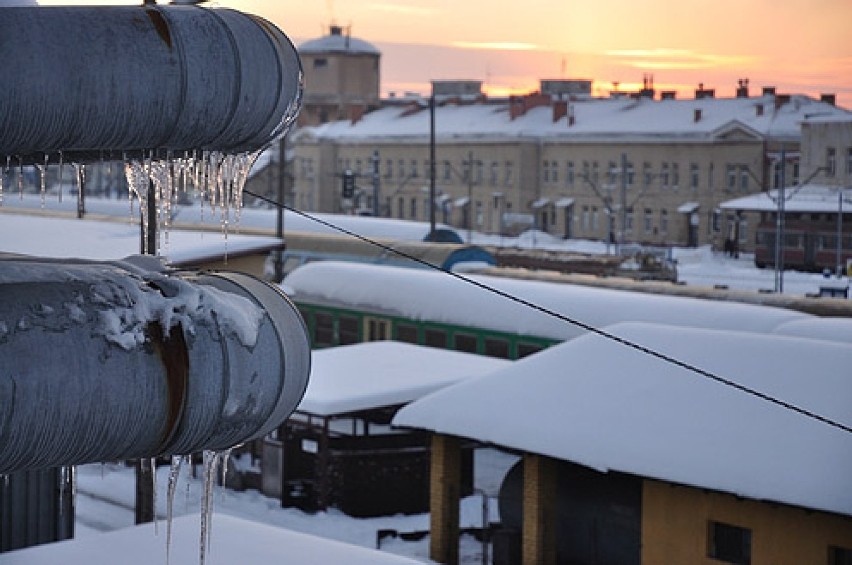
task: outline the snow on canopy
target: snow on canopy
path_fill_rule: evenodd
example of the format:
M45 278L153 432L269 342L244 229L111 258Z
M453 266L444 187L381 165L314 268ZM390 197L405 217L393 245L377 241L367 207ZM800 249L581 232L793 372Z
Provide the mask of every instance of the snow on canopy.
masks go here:
M315 565L394 565L417 564L422 562L400 556L239 518L217 512L213 519L214 529L208 554L208 562L237 564L308 563ZM151 565L155 563L166 563L166 543L164 534L155 537L155 530L149 523L83 538L51 543L5 553L0 561L5 565L54 565L58 563L75 563L91 565L104 565L118 563L125 565ZM199 559L199 515L188 515L173 519L170 552L170 563L196 563ZM159 552L152 550L152 541L154 547L159 547Z
M741 497L779 502L852 516L852 435L661 360L592 333L528 357L487 376L448 387L400 409L392 425L432 430L577 463L602 472L614 471L734 494ZM607 328L612 333L843 424L852 427L852 346L805 339L630 323Z
M561 340L571 339L585 333L584 329L490 292L445 273L394 267L324 261L304 265L291 272L281 283L295 301L317 302L387 313L417 320L486 328L509 333ZM761 332L768 332L783 322L810 317L806 314L774 307L639 293L585 286L467 274L468 279L520 298L597 328L623 321L646 321L681 326Z
M140 226L124 221L113 222L37 216L8 213L2 215L0 222L0 252L46 257L103 260L119 259L140 252ZM168 246L161 249L167 261L179 264L197 262L227 254L232 257L248 253L262 252L281 245L281 240L273 237L229 234L226 241L222 233L170 230L168 236Z
M826 185L810 184L797 188L786 188L784 205L785 213L837 213L842 207L845 214L852 208L852 189ZM720 208L728 210L743 210L767 212L777 212L779 205L780 190L773 189L766 192L762 192L729 200L720 204ZM843 204L839 203L839 198L843 198Z
M509 365L510 361L468 353L418 346L406 343L386 341L376 341L317 350L312 353L311 375L305 395L297 410L317 415L326 416L404 404L466 378L479 376Z

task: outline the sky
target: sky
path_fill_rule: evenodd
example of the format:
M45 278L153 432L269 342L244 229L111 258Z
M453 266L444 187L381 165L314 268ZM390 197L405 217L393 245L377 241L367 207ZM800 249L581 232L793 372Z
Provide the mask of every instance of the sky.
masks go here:
M752 94L758 94L763 86L776 86L780 92L810 94L835 93L841 106L852 109L852 39L847 29L852 17L852 3L847 0L635 0L526 0L520 3L503 0L316 0L222 0L206 4L229 7L263 16L278 25L296 44L325 34L332 23L347 27L352 35L375 44L382 51L382 93L427 92L430 79L482 79L486 92L494 96L536 90L541 78L592 78L594 95L606 95L614 89L633 90L641 87L644 75L652 75L656 90L677 90L680 97L691 96L699 84L716 89L716 96L733 96L739 79L748 78ZM88 0L41 0L41 4L99 3Z

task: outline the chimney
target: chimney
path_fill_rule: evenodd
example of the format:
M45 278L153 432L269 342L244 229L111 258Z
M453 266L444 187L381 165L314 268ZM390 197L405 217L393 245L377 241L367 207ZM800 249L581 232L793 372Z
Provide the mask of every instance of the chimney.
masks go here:
M749 98L748 86L749 80L748 78L738 79L738 87L736 90L736 98Z
M700 83L698 87L695 91L695 99L715 98L715 89L705 89L703 83Z
M363 105L350 105L349 108L349 112L351 124L353 125L361 120L366 111L366 107Z
M790 94L777 94L775 98L775 109L777 110L781 108L785 104L790 102Z
M675 100L676 98L676 91L662 91L661 94L661 100Z
M571 127L576 124L575 123L574 105L569 105L567 109L568 117L568 126Z
M520 96L512 95L509 100L509 104L510 120L513 120L525 113L525 107L523 98Z
M702 109L700 108L695 108L694 111L694 122L699 122L702 118Z
M776 92L776 88L773 86L764 86L762 90L762 94L765 96L775 96Z
M824 93L820 95L820 101L830 105L835 106L836 104L836 94L832 93Z
M568 102L565 100L558 100L553 103L553 122L556 122L568 113Z

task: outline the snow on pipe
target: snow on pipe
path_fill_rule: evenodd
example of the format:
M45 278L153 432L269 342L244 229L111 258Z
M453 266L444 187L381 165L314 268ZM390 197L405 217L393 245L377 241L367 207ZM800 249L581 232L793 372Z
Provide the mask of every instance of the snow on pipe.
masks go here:
M4 79L0 83L0 158L23 163L42 164L50 154L60 154L65 162L90 162L110 156L164 155L170 152L213 151L236 153L258 150L289 129L300 107L302 92L301 62L292 43L276 26L259 17L225 9L209 9L196 6L162 6L154 5L135 7L4 7L0 19L0 55Z
M304 323L294 305L275 287L248 275L233 273L189 273L164 271L156 259L137 257L118 262L77 262L15 257L0 258L0 474L33 469L225 449L272 432L296 407L305 392L310 366L310 347Z

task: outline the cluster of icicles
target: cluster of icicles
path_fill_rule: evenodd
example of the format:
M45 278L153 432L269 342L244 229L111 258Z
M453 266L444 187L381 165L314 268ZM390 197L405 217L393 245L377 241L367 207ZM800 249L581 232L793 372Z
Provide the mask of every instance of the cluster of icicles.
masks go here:
M148 249L148 237L143 238L143 254L160 255L162 247L168 249L168 236L173 210L181 193L185 193L200 201L203 222L206 205L212 218L219 217L226 243L230 224L238 225L242 199L242 191L251 168L261 151L230 154L212 151L202 151L156 158L153 152L141 158L123 158L124 171L128 186L131 222L135 222L139 213L143 231L147 234L149 222L154 222L157 229L156 249ZM203 451L203 491L201 502L200 564L204 565L210 545L213 502L213 488L221 468L221 484L224 485L228 459L231 453L230 449L221 452ZM190 464L191 456L172 456L167 493L166 562L169 565L172 520L175 491L182 464ZM46 179L48 166L58 166L59 190L58 199L62 199L62 181L66 166L60 153L52 164L46 155L43 163L34 164L38 174L42 207L45 206L47 194ZM9 171L17 171L16 187L22 198L24 191L24 163L19 159L13 163L11 157L7 157L4 170L0 162L0 207L4 197L4 178ZM86 177L86 164L70 163L78 195L78 210L82 210ZM72 496L76 496L76 470L72 467L63 467L60 490L71 484ZM156 459L142 459L142 466L148 466L153 481L154 505L156 509ZM8 475L5 480L8 487Z
M204 222L205 206L209 209L211 217L218 218L226 238L231 225L238 225L244 186L253 165L261 151L231 154L215 151L202 151L184 152L177 156L169 151L163 159L151 151L142 156L123 156L124 173L127 180L131 222L135 222L138 214L141 219L143 233L147 233L150 222L154 222L157 229L156 249L148 249L148 239L144 238L142 254L159 255L162 248L167 249L173 209L182 193L190 195L201 202L201 221ZM52 162L47 154L43 161L35 164L41 196L41 206L45 207L47 192L46 180L48 167L52 165L58 167L59 186L58 199L62 201L62 184L66 166L61 151ZM3 203L4 195L8 191L4 184L6 173L12 171L17 190L23 198L25 179L23 160L6 156L5 168L0 168L0 207ZM86 176L86 164L71 162L72 178L77 189L78 209L82 211Z

